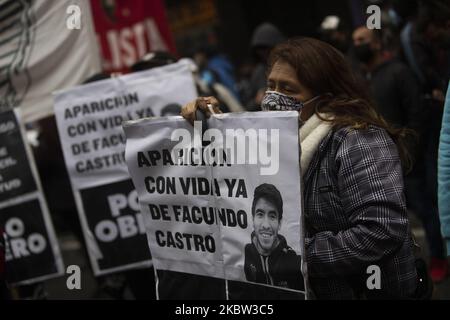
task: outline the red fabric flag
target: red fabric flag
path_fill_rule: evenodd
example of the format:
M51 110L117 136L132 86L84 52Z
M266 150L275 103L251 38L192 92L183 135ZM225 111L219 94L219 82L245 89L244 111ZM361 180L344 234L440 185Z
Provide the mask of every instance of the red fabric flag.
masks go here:
M141 58L150 51L161 50L167 51L175 53L175 46L168 25L164 5L162 0L135 0L131 1L119 0L91 0L91 4L96 32L98 37L102 52L104 70L110 72L127 72L130 66Z

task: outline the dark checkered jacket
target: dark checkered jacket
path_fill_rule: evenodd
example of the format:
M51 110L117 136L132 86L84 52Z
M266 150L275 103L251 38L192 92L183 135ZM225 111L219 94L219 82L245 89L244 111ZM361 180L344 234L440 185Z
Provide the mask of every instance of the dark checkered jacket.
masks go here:
M306 235L305 240L310 286L315 297L319 299L346 299L379 297L384 298L407 298L412 295L416 288L417 280L411 235L405 203L402 170L396 146L385 130L375 127L364 130L356 130L347 128L331 131L322 141L304 177L304 204ZM381 290L368 290L366 283L368 278L367 267L374 264L379 266L381 273Z

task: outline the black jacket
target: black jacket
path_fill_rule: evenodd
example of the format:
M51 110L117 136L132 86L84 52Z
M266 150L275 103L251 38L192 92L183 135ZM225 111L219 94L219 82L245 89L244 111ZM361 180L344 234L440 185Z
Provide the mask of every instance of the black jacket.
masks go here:
M252 236L252 243L247 244L245 248L245 263L244 267L246 278L248 281L281 287L299 290L304 290L304 285L301 270L301 258L297 255L293 249L288 246L286 240L282 235L278 235L279 240L279 244L269 256L263 256L259 254L255 245L256 237L253 231Z

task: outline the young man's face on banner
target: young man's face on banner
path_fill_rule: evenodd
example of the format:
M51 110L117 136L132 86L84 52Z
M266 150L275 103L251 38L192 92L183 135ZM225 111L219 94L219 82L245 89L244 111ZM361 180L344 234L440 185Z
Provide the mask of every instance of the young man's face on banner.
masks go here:
M262 254L269 255L273 249L274 244L277 238L279 230L281 225L279 218L279 214L277 209L275 205L264 198L260 198L256 203L255 208L255 213L253 218L253 222L255 234L260 248L263 252L261 252Z

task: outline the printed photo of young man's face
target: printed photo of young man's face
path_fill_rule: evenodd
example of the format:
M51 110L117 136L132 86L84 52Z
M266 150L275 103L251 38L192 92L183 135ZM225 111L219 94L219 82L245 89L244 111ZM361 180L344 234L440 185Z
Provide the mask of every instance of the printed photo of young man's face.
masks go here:
M260 198L256 203L255 208L255 214L253 218L253 222L254 230L256 237L261 249L263 250L263 254L269 255L271 252L276 239L277 239L279 230L282 222L278 219L279 215L278 211L275 205L264 198Z

